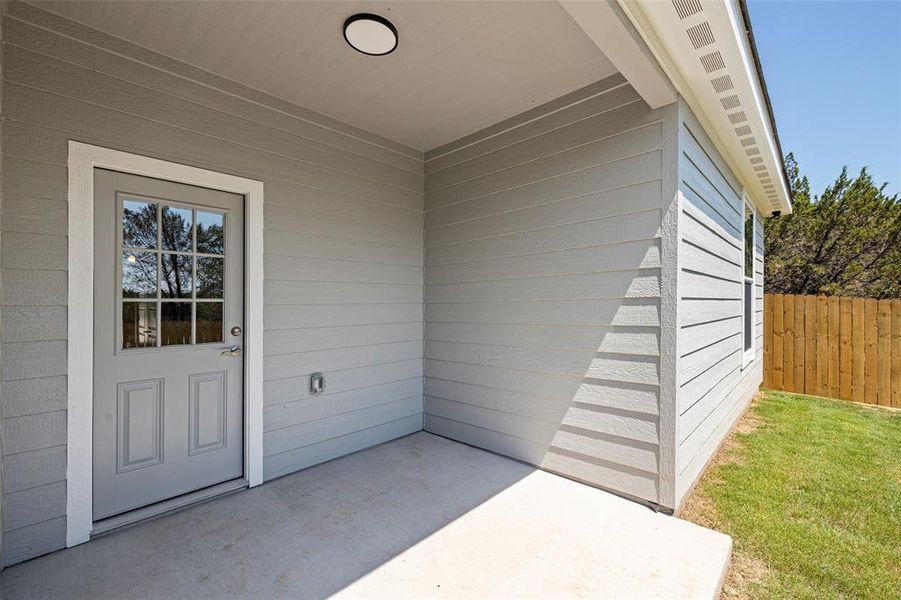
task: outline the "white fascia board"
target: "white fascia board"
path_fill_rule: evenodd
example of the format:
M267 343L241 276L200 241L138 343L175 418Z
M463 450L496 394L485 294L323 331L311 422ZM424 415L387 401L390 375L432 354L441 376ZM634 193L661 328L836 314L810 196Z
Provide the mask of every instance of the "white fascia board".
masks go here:
M678 92L695 114L762 214L780 211L785 215L791 212L790 194L785 182L782 158L779 152L739 5L735 0L618 0L623 10L645 41Z

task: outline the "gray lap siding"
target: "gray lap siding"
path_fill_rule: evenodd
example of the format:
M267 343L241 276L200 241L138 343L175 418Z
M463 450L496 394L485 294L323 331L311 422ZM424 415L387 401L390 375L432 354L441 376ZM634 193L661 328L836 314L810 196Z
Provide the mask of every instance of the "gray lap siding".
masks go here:
M422 314L423 158L420 152L322 117L23 4L13 3L3 18L2 232L0 254L2 346L3 522L4 563L10 564L65 546L67 266L67 141L75 140L264 181L265 188L264 476L268 479L364 447L422 429ZM327 394L314 398L308 395L305 377L317 369L328 373Z
M425 429L511 456L555 472L621 493L655 502L659 500L661 233L669 151L674 155L675 107L651 111L621 76L616 75L558 101L427 154L425 218Z
M679 193L681 210L679 232L679 377L677 403L676 441L677 505L683 501L717 448L757 391L762 380L763 215L756 211L755 252L754 358L746 367L742 366L743 344L742 304L743 258L743 209L742 187L688 108L683 103L680 112Z

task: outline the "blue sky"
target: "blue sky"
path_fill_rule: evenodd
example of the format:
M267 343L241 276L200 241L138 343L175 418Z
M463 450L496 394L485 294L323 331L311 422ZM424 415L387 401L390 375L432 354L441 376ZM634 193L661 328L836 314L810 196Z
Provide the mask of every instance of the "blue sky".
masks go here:
M813 0L749 0L749 10L784 152L794 152L802 172L808 175L813 193L818 194L838 176L844 164L854 176L867 165L877 184L888 181L888 193L901 193L901 0L866 1L856 0L831 1Z

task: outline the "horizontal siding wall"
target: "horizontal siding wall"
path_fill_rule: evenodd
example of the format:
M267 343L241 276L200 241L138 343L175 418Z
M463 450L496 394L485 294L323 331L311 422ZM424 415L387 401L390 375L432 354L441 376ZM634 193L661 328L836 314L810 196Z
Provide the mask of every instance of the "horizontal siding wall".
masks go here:
M3 511L5 560L9 564L62 547L65 541L67 141L76 140L264 181L265 187L265 345L264 472L267 479L422 428L423 160L421 154L65 20L15 2L3 18L2 250L2 365ZM325 395L309 397L307 375L322 370L328 379Z
M756 357L742 370L743 203L741 186L685 104L680 107L679 191L681 198L679 265L679 388L677 406L676 495L677 505L683 500L724 438L755 394L762 380L763 223L761 213L757 213L755 277L756 281L755 336Z
M425 425L426 430L523 460L563 475L645 500L658 501L658 452L661 230L666 117L675 128L675 108L653 112L618 74L548 105L426 154Z

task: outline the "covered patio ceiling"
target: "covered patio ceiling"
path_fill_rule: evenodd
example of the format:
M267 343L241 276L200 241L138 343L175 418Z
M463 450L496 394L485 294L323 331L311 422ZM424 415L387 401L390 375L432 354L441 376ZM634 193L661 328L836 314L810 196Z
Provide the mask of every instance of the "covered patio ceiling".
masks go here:
M407 154L434 150L619 72L653 109L684 98L760 210L790 212L791 208L775 127L749 29L737 0L709 3L630 0L539 0L524 2L442 0L362 1L172 1L106 2L99 0L34 0L38 6L163 55L332 119L336 130L350 125L383 138L384 144ZM343 39L344 20L361 12L378 14L395 25L400 39L395 52L374 58L355 51Z
M235 2L217 0L209 2L150 1L134 2L62 1L36 2L38 6L155 51L424 152L518 114L616 73L616 68L557 1L495 2L362 1L298 2L271 1ZM388 56L372 57L355 52L344 40L341 29L346 18L360 12L375 13L390 19L399 31L399 47Z
M91 542L9 568L2 573L3 595L8 600L47 598L322 598L334 595L350 598L620 597L633 598L716 598L732 546L728 536L653 511L633 502L496 455L426 433L419 433L278 479L270 484L235 494L111 534Z

